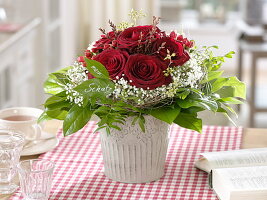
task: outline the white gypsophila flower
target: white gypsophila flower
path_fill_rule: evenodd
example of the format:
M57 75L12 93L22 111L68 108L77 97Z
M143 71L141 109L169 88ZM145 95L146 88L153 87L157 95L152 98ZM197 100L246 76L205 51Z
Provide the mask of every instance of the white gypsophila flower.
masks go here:
M80 84L88 79L85 68L79 63L75 62L73 66L73 68L69 69L66 74L71 83L75 85L76 86Z
M126 80L123 77L115 81L115 89L113 93L114 97L129 102L129 101L134 102L139 106L156 104L160 102L167 101L172 98L176 96L177 91L181 88L193 88L197 89L201 80L202 80L205 75L205 70L201 66L203 58L198 54L192 54L190 60L186 62L183 66L174 67L170 67L167 71L167 75L171 75L173 82L166 86L166 85L156 88L152 90L140 88L133 86Z
M88 79L85 68L80 64L76 62L75 62L72 68L70 69L66 72L66 76L70 82L65 85L66 95L67 93L67 98L69 101L74 103L78 105L78 106L82 106L83 102L83 96L79 93L72 88L74 88Z
M128 81L123 78L120 79L113 82L115 82L115 88L113 92L114 97L122 100L127 101L130 99L138 105L150 104L154 104L167 98L168 97L167 92L167 86L163 86L153 89L155 90L150 90L148 89L146 90L142 88L138 88L135 86L130 85Z
M92 44L91 42L87 48L87 50L91 51L94 47L95 42L92 42Z
M170 74L173 78L174 81L173 82L176 86L177 87L183 87L198 88L200 80L204 77L205 73L205 72L201 66L198 59L196 59L194 55L192 55L189 61L186 62L183 66L175 67L170 73Z

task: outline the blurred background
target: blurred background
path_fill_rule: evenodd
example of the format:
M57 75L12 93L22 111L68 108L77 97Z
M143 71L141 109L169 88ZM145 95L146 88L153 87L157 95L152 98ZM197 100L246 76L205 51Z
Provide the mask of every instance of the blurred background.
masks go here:
M41 86L49 73L67 65L71 65L78 55L82 55L87 46L100 36L99 27L109 30L108 19L112 20L116 24L129 19L128 14L131 9L142 10L148 15L141 23L146 24L150 23L153 15L162 17L160 27L167 31L176 30L180 32L184 32L189 39L194 39L197 46L217 45L221 48L215 54L223 55L232 50L236 52L235 58L227 60L223 68L226 75L236 75L247 83L248 101L240 107L235 107L240 117L235 120L237 124L246 127L267 127L267 37L267 0L22 0L0 0L0 109L13 106L27 106L40 107L46 98ZM224 117L203 112L204 124L230 125Z

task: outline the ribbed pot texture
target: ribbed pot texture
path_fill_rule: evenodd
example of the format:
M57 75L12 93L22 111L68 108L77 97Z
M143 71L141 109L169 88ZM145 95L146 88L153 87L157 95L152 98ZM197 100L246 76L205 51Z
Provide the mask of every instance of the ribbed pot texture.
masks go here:
M145 116L146 121L145 126L145 134L140 128L138 124L132 125L132 117L129 117L124 124L119 126L123 129L120 131L113 129L109 135L102 129L100 134L102 151L104 163L104 172L107 177L115 181L129 183L142 183L154 181L160 179L164 174L164 168L169 139L168 138L169 125L168 124L150 116Z

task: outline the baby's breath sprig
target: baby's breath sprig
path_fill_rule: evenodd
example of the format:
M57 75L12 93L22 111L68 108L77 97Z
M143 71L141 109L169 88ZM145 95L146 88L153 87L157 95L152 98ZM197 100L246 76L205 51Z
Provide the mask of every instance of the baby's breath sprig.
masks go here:
M133 23L126 22L122 22L117 25L117 30L122 31L125 29L126 29L133 26Z
M72 88L74 88L82 83L88 79L86 72L87 73L86 67L85 69L80 63L75 62L72 68L70 69L66 72L66 76L69 81L64 87L65 90L67 95L67 99L71 102L77 104L78 106L82 106L83 100L83 96L79 93Z
M142 18L146 17L146 15L142 10L142 9L139 11L132 9L129 14L128 14L133 21L134 27L137 23L137 20Z

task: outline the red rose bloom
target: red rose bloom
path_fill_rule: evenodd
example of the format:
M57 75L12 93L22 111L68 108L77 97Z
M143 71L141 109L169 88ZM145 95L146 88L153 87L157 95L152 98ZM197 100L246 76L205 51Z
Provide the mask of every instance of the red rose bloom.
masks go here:
M102 52L94 57L93 56L93 60L95 60L101 63L105 66L109 73L109 75L113 80L117 79L117 75L120 79L122 74L126 63L129 56L127 52L122 50L108 49L103 51Z
M158 55L163 61L165 59L168 54L167 50L169 50L170 54L174 54L176 55L172 57L172 66L180 66L190 59L189 54L186 52L182 43L175 40L169 37L166 37L158 39L153 43L152 48L152 50L156 53L159 49ZM165 43L164 48L160 48L163 45L161 44Z
M95 52L100 52L111 47L116 47L117 43L116 42L116 36L114 32L115 31L111 31L109 32L105 35L101 35L101 39L97 40L93 46L95 47L92 50L92 52L97 53Z
M131 27L126 29L122 32L120 34L117 39L118 47L120 48L129 49L130 51L134 48L138 46L139 44L143 44L146 41L151 37L157 38L158 36L159 38L160 31L156 26L156 30L153 36L151 36L150 32L152 31L153 27L152 25L148 25L146 26L141 26Z
M167 69L167 64L160 60L159 57L140 54L130 55L129 57L124 70L125 75L130 84L137 87L145 89L150 89L150 90L154 89L163 85L167 85L172 82L172 80L170 76L165 76L163 72L163 71Z

